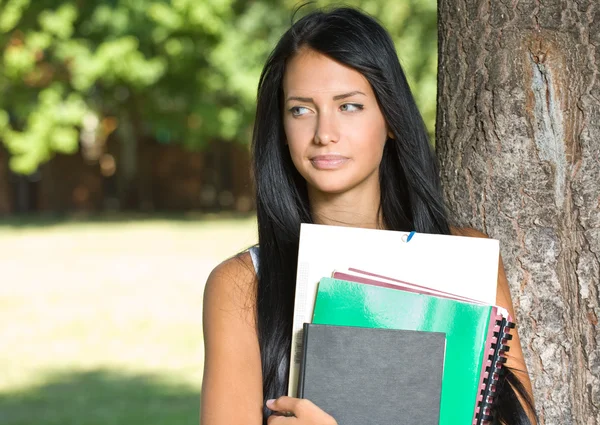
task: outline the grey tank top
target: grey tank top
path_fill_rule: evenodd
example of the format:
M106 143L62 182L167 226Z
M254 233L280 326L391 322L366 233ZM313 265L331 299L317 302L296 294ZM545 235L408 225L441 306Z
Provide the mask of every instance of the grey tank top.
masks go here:
M256 273L258 274L259 262L259 249L257 245L250 248L249 247L249 251L254 268Z

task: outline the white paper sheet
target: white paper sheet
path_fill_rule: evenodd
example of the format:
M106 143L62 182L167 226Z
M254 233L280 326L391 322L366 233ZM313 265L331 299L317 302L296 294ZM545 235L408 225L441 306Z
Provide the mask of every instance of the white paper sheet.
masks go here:
M499 242L493 239L417 233L406 243L408 233L337 226L302 224L300 239L294 313L289 385L287 394L296 397L298 371L302 350L302 328L304 322L311 322L318 284L321 278L329 276L335 270L355 268L477 300L490 305L495 305L499 254Z

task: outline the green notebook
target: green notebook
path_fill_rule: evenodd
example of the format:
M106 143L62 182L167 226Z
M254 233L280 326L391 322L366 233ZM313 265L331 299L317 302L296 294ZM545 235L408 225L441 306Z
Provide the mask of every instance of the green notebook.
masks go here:
M438 332L446 333L447 343L442 385L442 391L440 411L440 425L472 424L476 402L480 391L482 366L493 306L471 304L453 300L399 290L328 278L322 278L319 284L313 316L313 323L318 324L412 330Z

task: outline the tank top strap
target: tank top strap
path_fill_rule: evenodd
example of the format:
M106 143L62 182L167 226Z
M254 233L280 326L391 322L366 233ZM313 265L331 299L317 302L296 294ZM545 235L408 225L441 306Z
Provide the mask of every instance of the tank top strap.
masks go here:
M259 249L258 245L256 245L249 248L249 251L252 261L256 273L258 273L259 265Z

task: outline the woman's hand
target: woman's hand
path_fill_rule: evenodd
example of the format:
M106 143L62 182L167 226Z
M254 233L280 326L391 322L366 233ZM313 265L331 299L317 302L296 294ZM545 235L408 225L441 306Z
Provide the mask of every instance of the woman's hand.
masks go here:
M268 425L337 425L336 420L331 416L322 410L309 400L283 396L275 400L268 400L265 406L275 412L267 420Z

